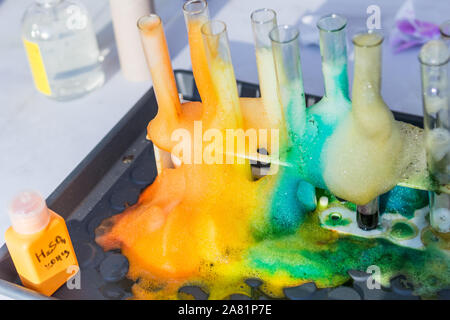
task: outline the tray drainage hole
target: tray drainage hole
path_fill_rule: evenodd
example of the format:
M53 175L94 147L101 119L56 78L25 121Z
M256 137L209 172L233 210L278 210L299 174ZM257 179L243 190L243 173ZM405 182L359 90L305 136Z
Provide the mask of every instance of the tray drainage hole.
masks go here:
M134 159L134 155L127 155L122 158L122 162L125 164L127 164L131 163Z
M105 281L110 282L116 282L121 280L125 277L128 272L129 268L129 263L127 258L121 254L117 253L113 253L104 259L100 265L99 270L101 275Z

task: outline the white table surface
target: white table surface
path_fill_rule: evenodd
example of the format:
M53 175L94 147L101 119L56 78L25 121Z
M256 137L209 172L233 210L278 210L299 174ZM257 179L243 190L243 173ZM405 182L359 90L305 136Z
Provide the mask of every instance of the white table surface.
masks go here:
M137 83L127 82L120 73L107 0L83 0L93 18L101 49L109 51L104 64L107 80L103 87L80 99L68 102L55 102L39 94L34 88L24 50L22 46L20 29L22 13L33 0L0 0L0 218L0 246L4 241L4 233L8 226L7 205L14 194L23 189L36 189L46 198L151 86L151 82ZM375 2L371 0L309 1L287 0L209 0L212 18L226 21L234 66L237 79L257 83L257 75L249 16L252 10L263 7L273 8L278 11L278 24L298 24L302 15L315 13L322 15L333 12L345 15L348 19L348 30L365 28L366 8ZM383 56L383 94L386 102L394 110L421 115L420 78L417 48L393 56L385 40ZM174 68L191 69L185 29L181 10L182 0L156 0L156 9L163 19ZM316 46L302 47L301 53L305 91L314 94L323 95L323 85L319 50ZM444 0L431 2L424 0L418 4L428 3L426 10L420 10L419 17L439 24L449 18L450 1ZM394 15L404 1L401 0L377 1L381 9L382 26L387 32L391 28ZM349 64L349 78L353 79L352 60Z

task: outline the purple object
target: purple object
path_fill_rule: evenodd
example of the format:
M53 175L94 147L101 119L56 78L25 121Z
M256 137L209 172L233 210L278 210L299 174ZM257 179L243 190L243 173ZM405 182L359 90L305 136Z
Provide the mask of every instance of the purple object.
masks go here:
M395 28L392 33L390 39L390 44L394 51L394 53L397 53L407 49L415 46L419 46L425 43L430 40L440 38L440 33L439 26L432 23L427 22L416 19L401 19L396 22Z

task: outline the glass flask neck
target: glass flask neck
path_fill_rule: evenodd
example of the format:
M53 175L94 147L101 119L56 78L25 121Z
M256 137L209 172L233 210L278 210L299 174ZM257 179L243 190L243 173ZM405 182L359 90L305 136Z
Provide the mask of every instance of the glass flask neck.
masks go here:
M354 77L352 95L352 114L355 126L361 134L375 141L395 141L397 135L396 131L396 127L393 116L381 95L381 54L383 37L380 33L373 31L356 34L353 38L355 54L354 71Z
M355 54L354 77L353 92L360 91L358 95L353 94L353 97L359 97L367 99L374 98L381 98L380 92L381 88L381 45L383 41L383 37L381 34L373 32L366 33L361 33L356 35L353 39Z
M348 84L347 63L346 40L346 19L335 14L331 14L320 19L317 24L320 31L320 48L322 60L322 65L325 87L325 96L329 98L338 97L343 97L348 99Z

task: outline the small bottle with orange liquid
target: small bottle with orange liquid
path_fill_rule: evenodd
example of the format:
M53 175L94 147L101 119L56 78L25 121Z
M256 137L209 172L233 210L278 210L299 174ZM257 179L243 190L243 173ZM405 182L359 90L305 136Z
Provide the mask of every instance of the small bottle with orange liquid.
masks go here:
M14 198L9 208L9 213L12 225L6 232L5 238L8 249L16 269L24 286L46 295L50 296L70 278L74 275L73 270L78 270L78 264L67 228L63 218L49 209L41 196L35 192L23 192Z

